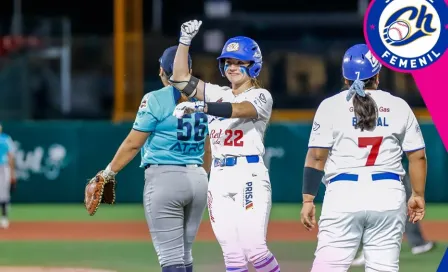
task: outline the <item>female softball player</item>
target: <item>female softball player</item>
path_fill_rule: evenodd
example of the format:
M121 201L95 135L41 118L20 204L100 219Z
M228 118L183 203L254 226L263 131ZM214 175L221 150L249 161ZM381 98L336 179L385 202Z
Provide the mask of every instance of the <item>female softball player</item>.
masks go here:
M201 165L209 169L211 157L210 156L207 125L207 116L203 113L197 113L186 115L180 120L172 116L172 112L177 104L188 99L169 84L168 80L172 72L173 63L177 47L167 48L160 59L160 76L165 87L161 89L147 93L143 98L131 131L118 150L114 158L104 171L103 175L113 177L131 161L141 149L141 167L145 169L145 182L143 199L146 218L156 252L163 272L193 272L192 244L196 236L207 202L207 191L208 183L206 171ZM187 70L191 71L191 60L187 54Z
M309 148L306 158L303 181L303 207L301 213L301 221L308 230L315 226L315 210L313 201L323 176L327 187L319 223L318 242L312 271L338 272L348 270L355 256L358 246L362 243L366 260L365 271L399 271L399 257L406 216L406 200L405 189L402 181L405 173L402 163L403 150L409 159L409 170L413 191L408 203L408 210L412 223L423 219L425 211L425 202L424 197L426 178L426 163L425 144L417 121L410 107L404 100L378 89L381 65L374 57L365 44L358 44L348 49L343 57L342 72L348 89L323 101L318 108L314 120L309 142Z
M172 84L190 97L194 97L204 101L180 103L172 114L180 119L188 111L204 112L209 115L209 126L213 163L209 181L208 204L210 220L216 237L221 246L227 271L238 272L248 271L247 260L251 262L258 272L280 272L279 264L266 245L266 235L271 206L271 187L268 171L261 158L264 153L263 137L271 115L273 101L269 92L261 88L256 80L262 68L262 56L258 43L247 37L235 37L228 40L225 44L221 54L218 58L220 72L231 82L231 87L223 87L204 82L188 74L187 57L191 41L200 28L201 23L195 20L184 23L181 28L180 42L174 63Z

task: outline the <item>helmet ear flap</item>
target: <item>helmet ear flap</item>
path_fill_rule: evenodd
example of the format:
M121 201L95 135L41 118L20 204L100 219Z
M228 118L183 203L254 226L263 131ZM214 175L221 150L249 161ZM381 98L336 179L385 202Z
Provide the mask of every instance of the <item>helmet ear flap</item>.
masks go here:
M248 67L249 72L249 76L252 78L254 78L258 77L261 71L262 65L262 63L258 63L252 62Z

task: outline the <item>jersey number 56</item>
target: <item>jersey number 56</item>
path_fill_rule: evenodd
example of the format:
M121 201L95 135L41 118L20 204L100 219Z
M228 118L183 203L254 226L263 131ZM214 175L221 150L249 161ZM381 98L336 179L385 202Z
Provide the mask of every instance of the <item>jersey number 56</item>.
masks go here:
M189 115L184 115L183 119L179 119L177 127L178 130L177 135L178 140L183 141L190 141L193 133L193 140L197 142L204 140L206 135L207 127L207 116L202 113L195 113L194 116L194 126L189 119L193 116Z

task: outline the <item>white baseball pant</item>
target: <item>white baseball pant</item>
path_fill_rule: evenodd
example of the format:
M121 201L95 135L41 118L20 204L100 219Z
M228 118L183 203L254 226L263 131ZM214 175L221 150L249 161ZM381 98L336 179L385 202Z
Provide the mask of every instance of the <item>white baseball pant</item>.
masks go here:
M379 186L356 187L350 180L335 190L331 190L332 184L328 185L323 204L322 212L319 221L318 243L313 264L312 272L345 272L349 269L361 242L363 246L366 263L365 272L395 272L399 270L399 258L406 219L406 204L404 188L400 189L400 182L395 180L378 181ZM398 185L396 189L383 187L388 182L394 182ZM340 194L346 189L346 195Z
M248 163L245 157L238 157L237 165L221 167L213 163L209 182L208 203L208 207L211 224L215 235L222 249L226 267L239 267L246 266L248 261L254 263L267 257L271 254L266 243L266 238L267 228L271 207L271 186L268 171L260 156L260 162L256 163Z

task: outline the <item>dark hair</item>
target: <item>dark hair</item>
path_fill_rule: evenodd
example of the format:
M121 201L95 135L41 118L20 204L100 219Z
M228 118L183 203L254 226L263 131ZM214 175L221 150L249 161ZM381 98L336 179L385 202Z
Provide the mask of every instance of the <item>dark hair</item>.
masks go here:
M356 119L355 129L361 129L361 131L367 130L369 131L373 130L376 126L378 117L378 108L376 103L370 94L366 93L365 97L360 96L359 94L355 93L353 100L353 104L354 112ZM364 89L376 89L377 87L376 81L378 76L375 76L370 78L363 81L365 85ZM348 89L353 83L353 81L348 81Z

